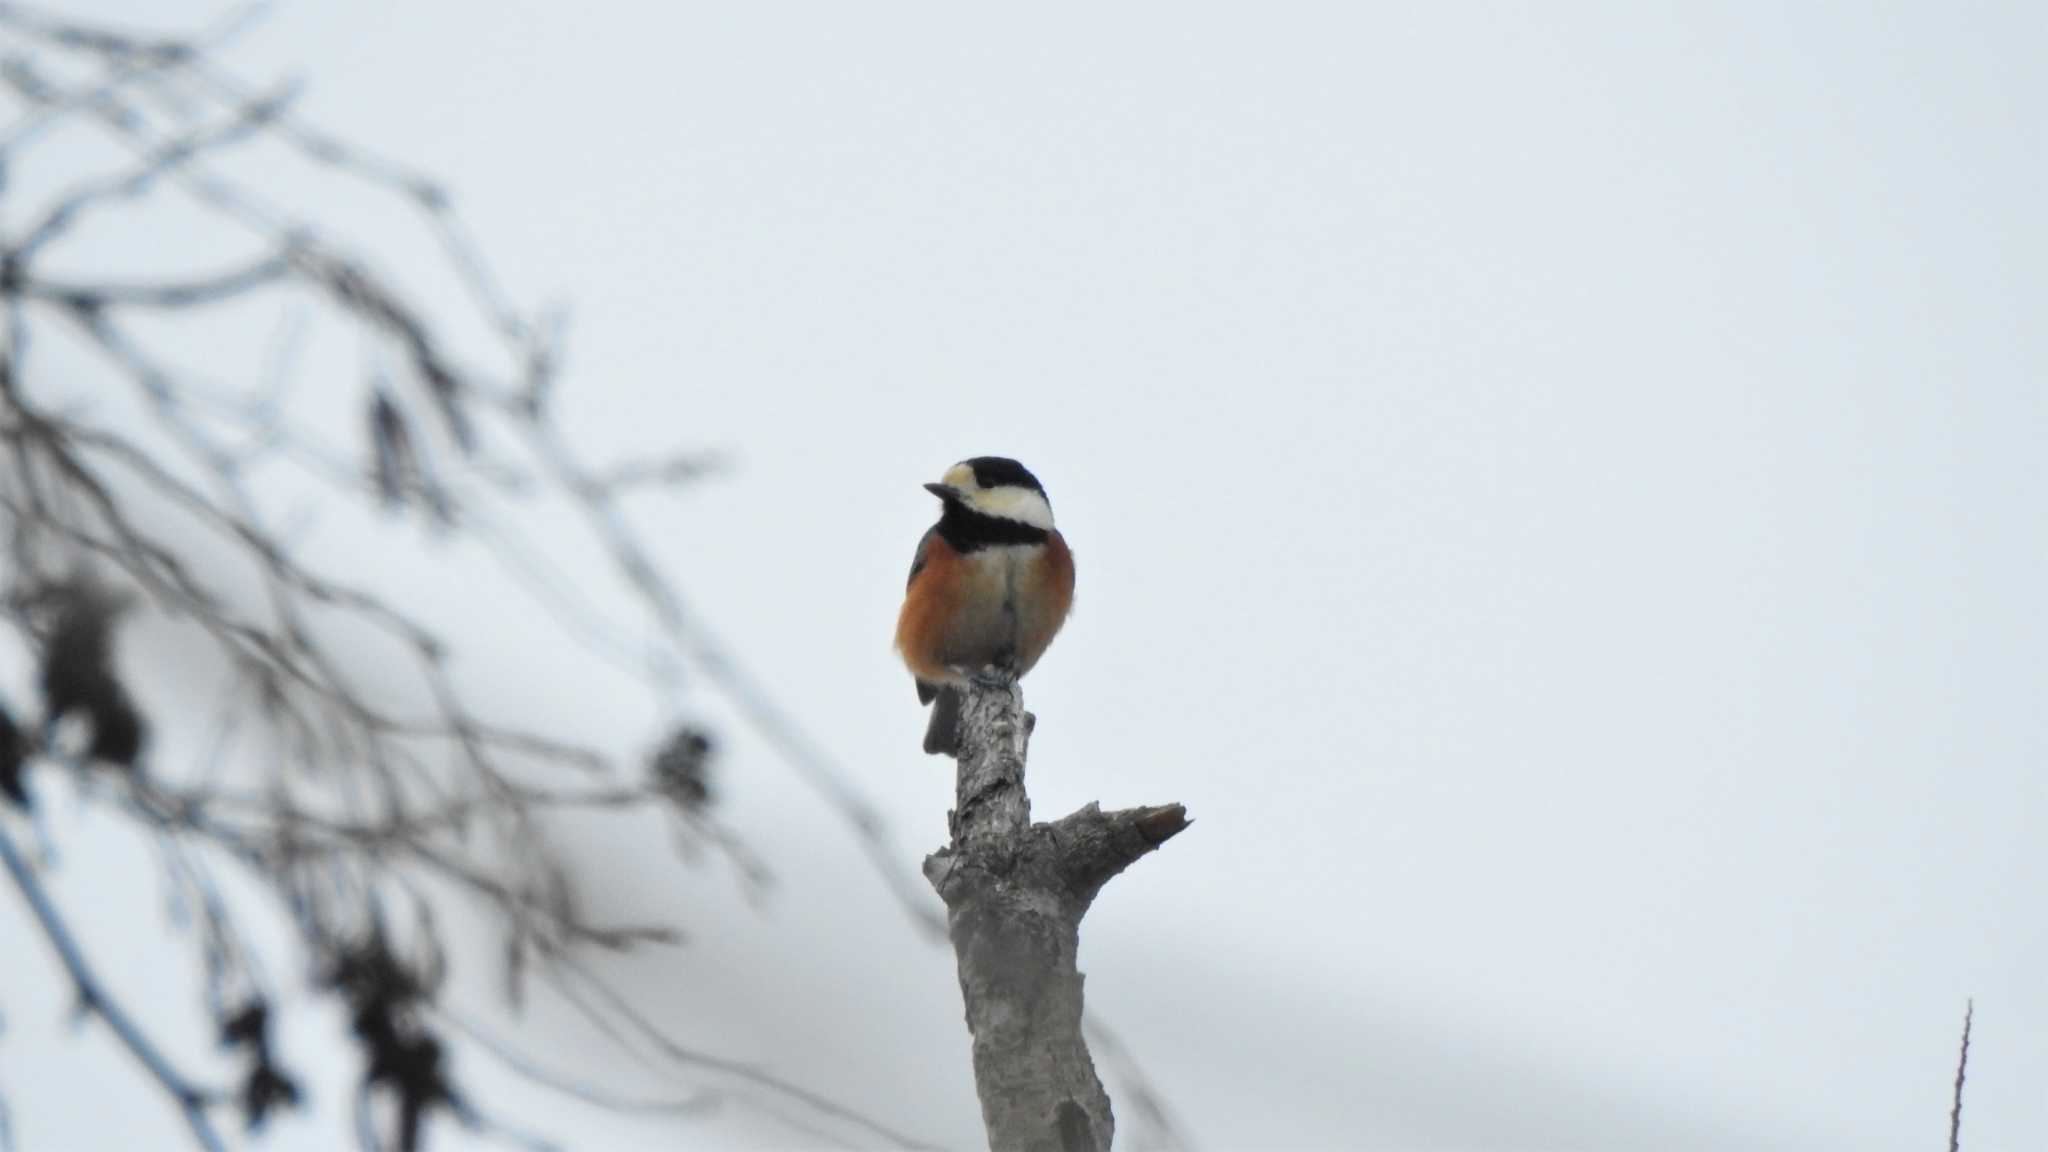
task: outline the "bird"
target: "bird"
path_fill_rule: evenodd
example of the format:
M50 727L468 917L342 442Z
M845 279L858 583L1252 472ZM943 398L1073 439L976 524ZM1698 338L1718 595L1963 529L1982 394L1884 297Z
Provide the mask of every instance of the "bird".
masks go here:
M1038 662L1066 620L1072 603L1075 575L1072 553L1057 527L1043 484L1018 461L1006 457L977 456L952 465L938 481L923 486L941 501L941 515L918 543L897 624L896 647L914 678L920 703L933 705L923 747L928 754L958 756L958 727L962 694L973 677L989 667L1021 678Z

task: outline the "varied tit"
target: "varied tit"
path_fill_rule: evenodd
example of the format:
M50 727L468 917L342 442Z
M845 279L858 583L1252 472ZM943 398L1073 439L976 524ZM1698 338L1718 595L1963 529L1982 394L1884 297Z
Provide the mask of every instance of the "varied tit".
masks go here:
M943 503L940 518L918 544L897 626L896 645L916 681L920 702L936 701L923 745L926 753L957 755L961 693L974 673L992 666L1022 677L1036 664L1064 622L1070 608L1074 584L1074 564L1040 481L1017 461L1000 457L976 457L952 466L938 482L924 485Z

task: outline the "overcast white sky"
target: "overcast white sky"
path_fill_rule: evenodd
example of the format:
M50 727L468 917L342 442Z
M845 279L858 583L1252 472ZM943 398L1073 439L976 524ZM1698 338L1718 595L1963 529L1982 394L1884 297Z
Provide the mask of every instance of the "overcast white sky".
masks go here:
M1921 1149L1941 1146L1963 999L1977 997L1964 1147L1983 1152L2048 1144L2048 611L2048 224L2048 28L2035 5L1437 6L796 6L288 3L236 50L251 75L303 75L312 118L444 177L518 298L573 305L566 413L593 451L723 448L736 467L716 484L636 510L702 611L888 813L905 871L944 837L950 766L916 752L923 717L887 644L910 550L934 511L918 484L971 454L1017 455L1043 478L1080 564L1077 614L1029 683L1036 810L1184 801L1197 826L1111 886L1083 929L1089 1002L1122 1031L1204 1149ZM964 1148L980 1137L950 953L915 942L844 831L763 745L729 723L728 814L784 875L765 910L748 911L720 873L681 871L661 843L589 845L583 857L617 901L689 925L696 943L619 969L676 1030ZM5 907L0 1078L25 1149L172 1146L179 1129L93 1028L66 1025L55 968ZM587 1148L791 1146L804 1140L737 1105L705 1120L616 1120L534 1093L473 1059L461 1069L527 1126ZM584 735L639 734L650 718L595 678L477 658L471 682ZM133 962L122 980L167 1023L186 1019L190 972L156 959L152 891L86 914L93 945ZM68 856L67 890L98 893L149 855L109 846ZM407 568L423 595L468 608L485 655L505 630L490 599ZM218 7L75 0L77 12L192 27ZM530 1046L592 1078L611 1077L603 1044L524 1033ZM325 1148L343 1131L333 1103L276 1131L276 1148ZM346 1060L331 1020L295 1029L286 1052L308 1064ZM338 564L364 547L337 527L308 546ZM54 830L114 844L67 809Z

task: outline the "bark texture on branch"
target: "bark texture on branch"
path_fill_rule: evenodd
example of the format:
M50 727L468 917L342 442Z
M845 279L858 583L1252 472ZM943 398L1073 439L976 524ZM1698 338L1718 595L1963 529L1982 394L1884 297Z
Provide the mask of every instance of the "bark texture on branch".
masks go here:
M924 872L945 903L973 1045L973 1065L992 1152L1108 1152L1114 1132L1110 1101L1096 1073L1082 1034L1082 976L1077 967L1079 925L1094 897L1108 880L1188 825L1180 804L1105 812L1092 803L1052 824L1032 824L1024 776L1032 722L1015 679L993 673L977 680L966 696L961 718L956 805L950 817L951 843L926 859Z

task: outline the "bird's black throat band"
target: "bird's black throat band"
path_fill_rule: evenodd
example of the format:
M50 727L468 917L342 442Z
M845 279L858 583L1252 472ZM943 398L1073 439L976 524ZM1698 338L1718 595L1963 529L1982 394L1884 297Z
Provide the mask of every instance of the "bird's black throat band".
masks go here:
M1049 531L1016 520L991 516L975 511L956 501L949 500L944 503L941 517L936 527L938 533L956 552L965 553L988 547L1040 543L1047 539Z

